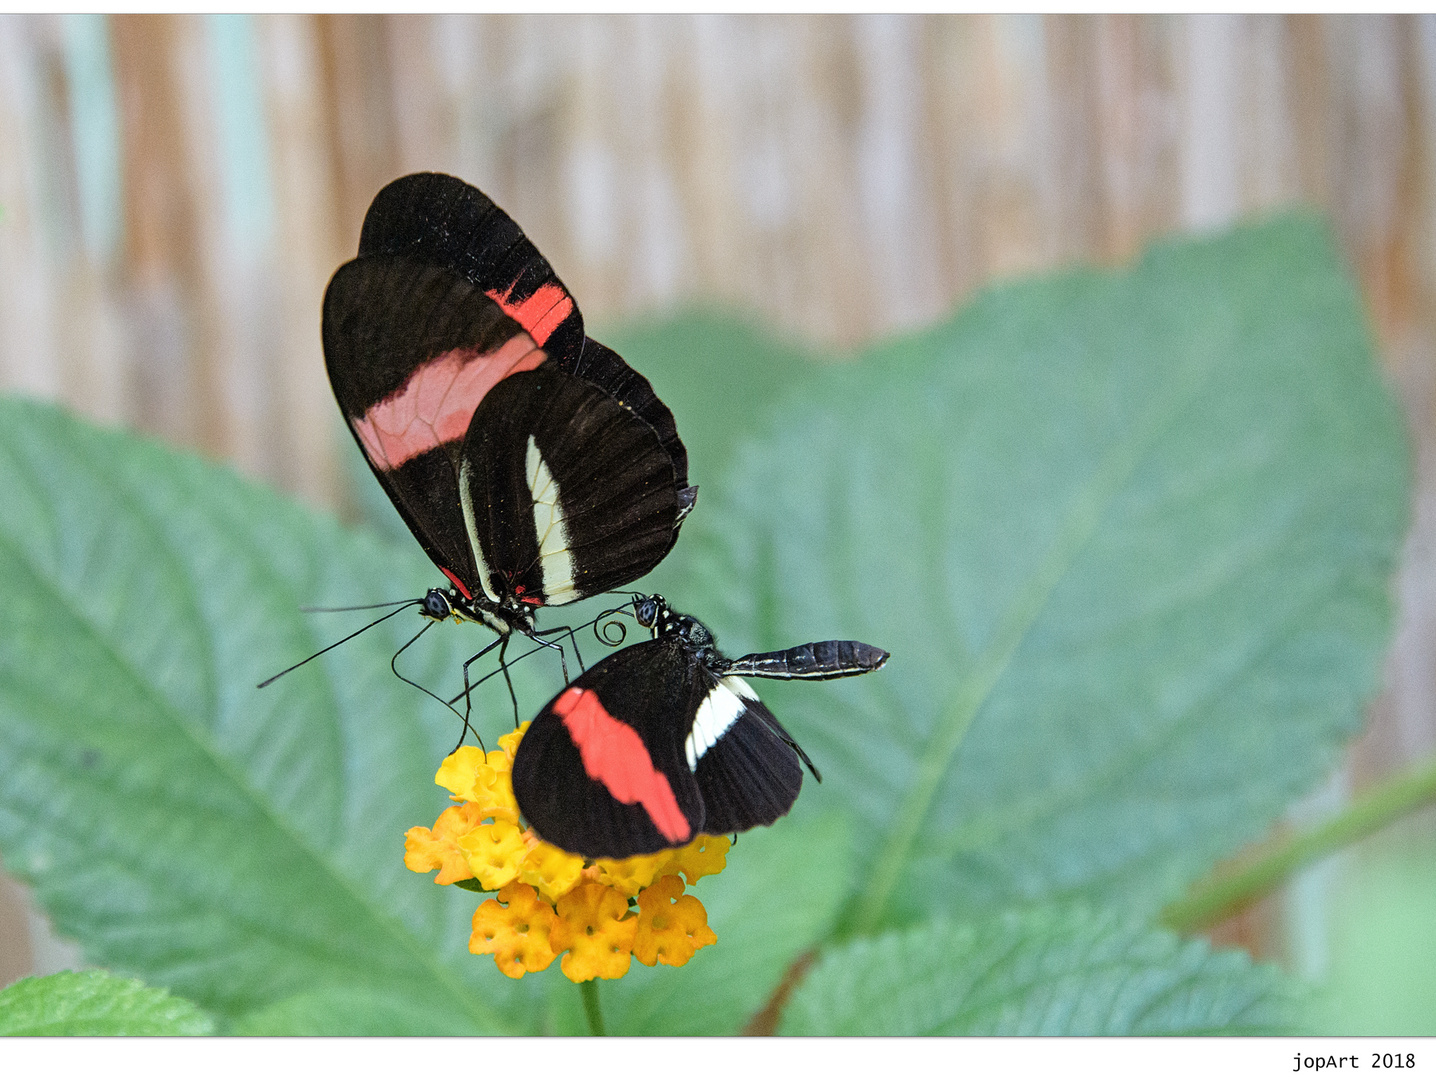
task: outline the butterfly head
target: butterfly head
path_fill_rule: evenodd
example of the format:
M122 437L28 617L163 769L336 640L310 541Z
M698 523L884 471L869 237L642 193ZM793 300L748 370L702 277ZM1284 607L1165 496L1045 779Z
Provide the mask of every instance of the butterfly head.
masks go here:
M635 595L633 603L635 617L640 624L651 629L655 638L673 636L680 638L686 646L694 650L709 650L715 646L715 638L705 625L691 616L675 612L661 595L654 594L650 596Z
M430 588L420 603L420 613L425 617L435 621L443 621L454 614L454 608L445 591L437 588Z

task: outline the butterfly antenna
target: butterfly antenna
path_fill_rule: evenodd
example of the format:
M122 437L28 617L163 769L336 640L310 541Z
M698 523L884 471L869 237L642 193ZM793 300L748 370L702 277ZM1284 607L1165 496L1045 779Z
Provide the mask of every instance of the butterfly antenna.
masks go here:
M389 618L402 612L405 607L398 607L393 611L389 612L361 628L269 678L257 684L257 688L265 688L276 680L368 630ZM406 604L411 604L416 602L407 600Z
M302 606L299 610L304 613L325 613L373 610L389 607L400 607L421 604L425 598L420 597L406 600L354 606L334 607Z

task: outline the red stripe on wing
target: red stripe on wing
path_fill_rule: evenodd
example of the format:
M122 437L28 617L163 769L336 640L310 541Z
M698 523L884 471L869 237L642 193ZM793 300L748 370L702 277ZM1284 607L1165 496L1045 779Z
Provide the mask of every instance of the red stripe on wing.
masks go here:
M491 353L480 354L474 349L453 349L419 366L401 388L368 409L363 417L351 421L369 459L378 468L389 472L411 459L444 444L462 439L480 402L495 384L512 372L536 369L547 357L528 334L520 332Z
M488 290L487 295L498 303L502 310L522 326L539 346L544 345L550 336L574 310L574 304L570 296L561 286L551 283L546 283L538 288L531 296L520 302L511 302L509 298L513 290L513 285L501 293L497 290Z
M616 800L629 805L640 803L661 834L671 842L680 843L690 839L692 829L679 807L667 777L653 766L650 755L637 731L608 714L593 691L570 686L551 706L552 711L561 718L582 758L584 769L589 777L602 783Z
M464 584L452 571L440 565L440 569L466 599L472 600L472 595L469 590Z

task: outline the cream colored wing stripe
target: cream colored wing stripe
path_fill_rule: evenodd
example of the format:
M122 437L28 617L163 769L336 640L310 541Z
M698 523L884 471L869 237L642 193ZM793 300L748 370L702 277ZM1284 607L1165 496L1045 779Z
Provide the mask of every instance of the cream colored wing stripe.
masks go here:
M531 435L527 444L526 471L533 502L534 522L538 546L544 600L550 604L562 604L578 598L574 580L573 559L568 549L569 539L557 486Z
M490 572L483 555L482 549L477 533L471 493L470 477L471 473L469 461L465 458L461 463L459 482L460 497L468 537L477 573L478 581L483 592L491 601L498 602L499 598L492 593L490 581Z
M685 742L685 753L690 770L696 770L698 762L734 724L747 708L745 699L756 702L758 697L748 684L739 677L731 676L722 679L700 704L690 732Z

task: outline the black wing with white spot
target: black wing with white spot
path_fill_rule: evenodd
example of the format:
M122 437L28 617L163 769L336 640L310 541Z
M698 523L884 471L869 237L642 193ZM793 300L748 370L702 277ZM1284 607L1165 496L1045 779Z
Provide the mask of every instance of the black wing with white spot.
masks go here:
M508 376L488 393L474 415L462 453L460 495L483 589L495 601L508 592L529 604L562 605L626 584L651 570L672 547L684 507L672 460L652 426L590 382L549 366Z
M771 824L790 810L802 786L802 770L796 745L741 677L720 678L700 703L685 739L685 757L696 778L705 809L703 832L716 836Z

